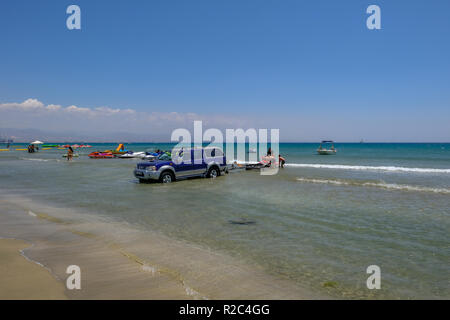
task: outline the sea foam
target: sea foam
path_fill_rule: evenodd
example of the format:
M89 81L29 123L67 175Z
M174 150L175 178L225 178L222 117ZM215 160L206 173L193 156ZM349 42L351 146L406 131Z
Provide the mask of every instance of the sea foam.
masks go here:
M417 168L407 167L385 166L359 166L355 165L321 164L307 164L292 163L284 165L287 167L300 167L304 168L333 169L353 170L368 171L377 171L400 172L404 172L427 173L450 173L450 169L428 168Z
M333 179L302 178L297 178L297 181L311 183L316 183L336 185L354 186L371 187L387 189L394 190L406 191L427 192L446 194L450 194L450 189L444 188L434 188L430 187L399 184L380 182L366 182L353 180Z

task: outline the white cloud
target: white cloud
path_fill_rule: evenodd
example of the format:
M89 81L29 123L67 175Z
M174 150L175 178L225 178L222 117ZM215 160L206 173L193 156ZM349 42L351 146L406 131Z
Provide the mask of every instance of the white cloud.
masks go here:
M52 105L48 105L46 108L47 110L52 111L56 111L61 109L62 107L60 105L56 105L50 104Z
M92 108L80 107L73 105L68 106L64 108L60 105L51 104L47 105L36 99L31 99L31 98L19 103L6 103L0 104L0 111L35 111L40 112L44 114L48 111L60 111L60 113L64 113L71 114L71 113L88 114L92 116L96 116L100 117L106 115L122 114L126 115L135 114L137 111L130 109L115 109L107 107L100 107Z
M42 102L41 102L36 99L28 99L26 100L20 104L17 104L21 107L25 109L30 109L41 108L44 106Z
M62 110L69 112L86 113L91 113L92 111L91 109L87 108L81 108L74 105L72 105Z
M230 127L230 124L235 124L231 127L245 126L245 121L240 117L217 115L201 115L193 113L165 112L143 112L131 109L112 108L105 106L89 108L70 105L66 107L56 104L47 105L36 99L28 99L19 103L0 103L0 128L31 129L47 130L63 132L97 133L118 132L125 132L150 136L167 136L167 140L170 140L170 134L174 128L192 128L194 120L202 120L205 126L221 128Z
M37 109L44 108L44 104L36 99L28 99L21 103L8 103L0 104L0 110L32 110Z
M37 99L28 99L22 102L0 103L0 135L4 133L4 128L19 129L35 129L56 132L58 136L71 132L81 134L87 134L91 137L112 137L111 133L115 133L119 136L123 133L128 133L146 141L169 141L173 129L180 128L185 128L192 131L194 120L202 120L204 131L208 128L217 128L221 130L228 128L236 129L261 128L279 128L281 141L319 141L323 139L331 139L339 141L358 141L362 138L367 141L448 141L450 136L448 117L443 116L437 119L426 119L411 115L406 118L387 117L383 114L378 115L374 113L372 117L354 116L344 113L325 117L321 114L307 116L300 114L284 113L281 109L266 114L255 112L248 115L222 113L214 114L202 114L190 113L149 111L143 112L127 108L123 109L103 106L89 108L70 105L65 107L57 104L50 104L46 105Z

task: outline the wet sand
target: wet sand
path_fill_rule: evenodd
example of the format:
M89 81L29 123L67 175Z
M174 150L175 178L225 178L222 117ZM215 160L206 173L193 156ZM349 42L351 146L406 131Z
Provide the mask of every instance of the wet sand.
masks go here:
M16 261L11 258L12 250L28 269L16 268L14 276L2 279L0 283L8 282L7 288L14 288L0 292L2 299L26 298L31 299L60 299L66 297L70 299L295 299L318 298L292 285L289 281L271 277L255 266L244 265L229 257L159 235L129 228L125 225L109 222L73 219L73 215L57 214L62 209L41 207L29 200L10 197L6 200L0 198L0 237L22 239L34 245L26 247L25 242L13 241L14 245L0 248L7 251L0 256L0 266L11 271L10 264ZM78 265L81 270L81 290L65 290L65 282L68 276L66 270L69 265ZM22 255L44 266L26 260L17 250L25 248ZM36 280L30 281L19 275L23 273ZM41 287L45 287L47 291L43 292ZM48 276L44 279L42 273Z
M20 252L31 245L21 240L11 239L0 239L0 300L15 299L27 300L32 299L34 300L39 299L67 299L64 293L64 286L62 282L55 279L47 269L25 258Z

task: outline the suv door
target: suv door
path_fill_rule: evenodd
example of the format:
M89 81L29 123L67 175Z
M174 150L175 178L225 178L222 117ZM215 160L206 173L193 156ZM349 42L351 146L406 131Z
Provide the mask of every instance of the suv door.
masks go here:
M196 149L192 150L192 160L193 168L192 170L193 174L197 174L200 175L206 172L207 165L204 160L204 150L203 148L201 149Z
M180 163L173 162L173 168L175 169L176 175L177 177L181 177L191 175L192 173L193 168L192 161L192 154L190 154L188 158L190 163L185 163L187 162L183 161ZM180 152L179 150L179 156L184 158L184 153L191 153L191 150L184 150L182 148Z

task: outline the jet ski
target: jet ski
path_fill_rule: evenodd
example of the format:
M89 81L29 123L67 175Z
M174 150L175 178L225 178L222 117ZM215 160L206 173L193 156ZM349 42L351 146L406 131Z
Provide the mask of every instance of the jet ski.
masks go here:
M145 158L146 154L145 152L137 152L129 151L117 157L125 159L130 158Z
M267 168L273 166L278 166L278 161L276 161L275 157L271 156L265 156L261 158L261 161L243 161L235 160L231 162L227 165L230 170L238 169L242 169L249 170Z
M243 161L235 160L233 161L228 163L228 169L231 170L237 170L242 169L246 170L259 169L263 168L268 166L268 165L259 161Z
M162 152L157 153L159 152L146 152L144 157L143 158L144 160L153 161L157 159L157 158L161 153Z

